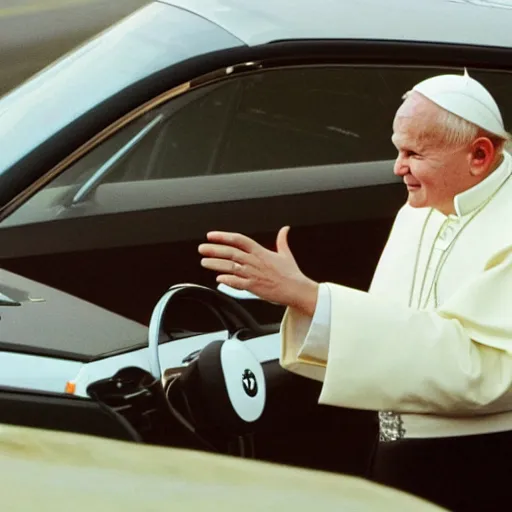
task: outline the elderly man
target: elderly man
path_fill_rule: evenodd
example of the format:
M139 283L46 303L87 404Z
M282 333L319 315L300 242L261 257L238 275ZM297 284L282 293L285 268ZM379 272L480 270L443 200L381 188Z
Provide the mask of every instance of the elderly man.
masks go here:
M483 86L466 74L462 75L443 75L424 80L407 93L394 119L392 141L399 152L393 172L403 178L409 197L397 216L368 293L329 283L315 283L301 272L287 243L288 226L278 231L276 252L266 249L239 233L208 232L208 242L200 246L203 267L219 272L218 281L235 288L248 290L264 299L288 306L282 325L282 365L290 371L323 381L320 403L380 411L381 441L375 455L373 475L376 480L423 496L452 510L496 510L512 476L512 157L504 150L508 137L496 101Z

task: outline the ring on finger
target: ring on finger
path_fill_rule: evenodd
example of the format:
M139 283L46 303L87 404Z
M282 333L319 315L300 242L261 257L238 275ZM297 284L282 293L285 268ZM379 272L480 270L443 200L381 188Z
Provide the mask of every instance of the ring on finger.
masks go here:
M238 273L243 269L243 265L237 262L233 262L233 268L232 272L234 273Z

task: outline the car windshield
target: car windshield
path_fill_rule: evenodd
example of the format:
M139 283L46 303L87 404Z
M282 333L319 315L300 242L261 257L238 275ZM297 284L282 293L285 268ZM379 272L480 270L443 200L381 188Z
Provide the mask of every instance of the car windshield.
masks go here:
M0 99L0 189L2 185L2 175L29 153L86 112L131 84L158 71L198 54L240 45L238 40L212 23L187 11L155 2L141 9L38 74L15 90Z

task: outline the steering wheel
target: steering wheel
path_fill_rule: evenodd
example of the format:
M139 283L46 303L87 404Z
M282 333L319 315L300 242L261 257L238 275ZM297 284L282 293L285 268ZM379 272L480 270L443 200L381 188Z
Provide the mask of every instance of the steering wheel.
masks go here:
M212 342L200 351L198 357L187 366L179 378L181 387L186 399L190 413L196 425L218 428L235 435L250 430L250 425L260 418L265 408L266 396L266 387L263 369L259 361L242 340L237 337L242 332L247 330L255 336L266 334L263 329L247 311L232 298L218 291L200 285L190 284L179 284L171 287L160 299L153 310L149 326L148 345L149 368L152 376L164 385L163 375L159 353L159 343L163 335L163 320L172 303L181 299L188 299L201 303L208 308L217 316L227 332L227 338Z

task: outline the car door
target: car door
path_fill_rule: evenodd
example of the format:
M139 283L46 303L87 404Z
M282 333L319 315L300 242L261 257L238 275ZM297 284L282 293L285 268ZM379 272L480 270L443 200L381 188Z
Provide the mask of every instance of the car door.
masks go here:
M240 231L272 248L278 228L287 224L291 225L290 244L303 271L316 280L340 282L361 289L366 289L396 213L406 198L403 186L392 174L394 148L390 142L391 124L402 94L419 80L441 70L429 66L351 65L320 64L271 68L205 84L150 110L85 154L0 225L2 267L63 290L139 322L147 323L155 302L168 286L185 281L215 286L214 275L200 268L197 246L211 229ZM506 89L508 74L475 70L475 75L486 83L501 103L506 117L511 104ZM279 322L283 308L251 300L245 304L262 323ZM199 329L194 313L190 318ZM180 320L187 324L185 311Z

